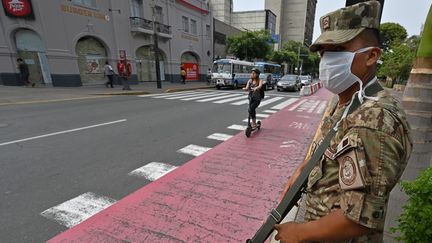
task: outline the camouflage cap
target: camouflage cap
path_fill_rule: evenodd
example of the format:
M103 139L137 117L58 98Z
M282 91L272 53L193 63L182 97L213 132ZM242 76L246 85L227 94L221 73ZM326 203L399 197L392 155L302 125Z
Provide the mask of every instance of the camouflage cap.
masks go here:
M365 29L370 28L378 29L380 24L380 11L381 7L379 1L370 1L357 4L337 10L321 17L320 20L321 34L317 39L310 47L310 51L318 51L323 44L343 44L353 39Z

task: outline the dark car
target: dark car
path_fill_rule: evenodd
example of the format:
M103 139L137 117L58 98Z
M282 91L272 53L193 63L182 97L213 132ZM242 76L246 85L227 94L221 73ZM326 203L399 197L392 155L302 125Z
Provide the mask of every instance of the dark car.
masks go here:
M301 88L301 83L297 75L287 74L289 75L284 75L277 83L277 90L279 91L286 90L299 91Z

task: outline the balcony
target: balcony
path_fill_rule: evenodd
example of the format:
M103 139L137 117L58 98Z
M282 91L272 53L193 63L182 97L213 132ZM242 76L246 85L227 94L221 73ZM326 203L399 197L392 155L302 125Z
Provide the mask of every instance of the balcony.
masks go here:
M138 17L130 17L131 26L132 28L132 32L142 33L145 34L149 35L153 35L153 21ZM171 39L172 38L171 31L171 26L166 25L156 22L155 23L155 29L157 32L159 37L167 39Z

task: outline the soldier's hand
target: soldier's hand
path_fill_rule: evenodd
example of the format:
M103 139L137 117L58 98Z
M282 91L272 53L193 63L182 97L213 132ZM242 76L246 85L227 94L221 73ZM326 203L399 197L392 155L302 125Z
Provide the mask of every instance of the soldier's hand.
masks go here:
M298 234L298 229L297 231L298 224L294 222L286 222L288 223L280 224L276 224L273 228L279 232L275 235L275 239L280 241L280 243L297 243L301 242L301 241Z

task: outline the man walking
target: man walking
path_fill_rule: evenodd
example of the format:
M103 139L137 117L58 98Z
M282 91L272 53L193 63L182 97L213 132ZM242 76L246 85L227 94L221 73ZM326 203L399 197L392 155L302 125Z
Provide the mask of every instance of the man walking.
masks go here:
M382 242L384 225L389 194L402 175L412 150L412 143L409 134L409 127L404 113L397 101L378 84L376 75L377 63L381 54L379 35L379 25L380 5L378 1L370 1L340 9L321 17L320 22L322 34L310 47L311 51L317 51L321 54L320 69L320 78L327 89L337 95L339 99L330 116L326 117L320 128L321 134L319 141L332 129L336 129L336 134L332 139L324 154L309 175L307 186L305 223L290 222L274 226L278 233L275 238L283 242ZM284 193L290 188L307 163L303 162L287 183ZM355 101L361 103L352 113L346 114Z
M29 79L30 74L29 71L28 65L24 62L22 58L17 58L17 63L20 74L20 78L21 82L23 82L26 87L30 86L35 87L35 83L31 82Z
M105 85L108 89L109 85L112 89L114 87L113 84L113 78L114 74L115 74L113 69L111 65L110 65L108 61L106 61L104 69L104 76L108 77L108 81L105 84Z

